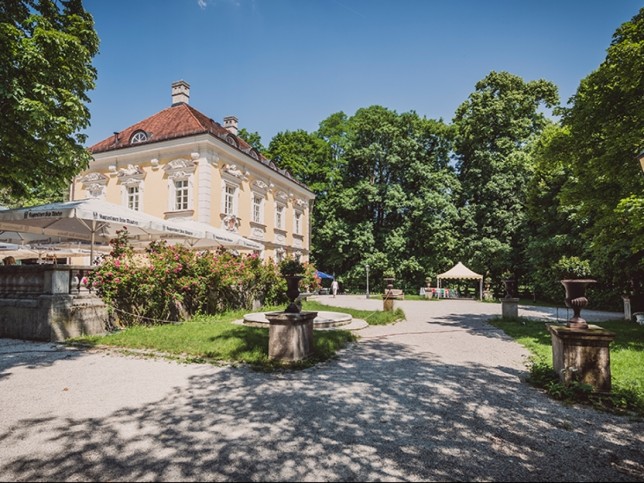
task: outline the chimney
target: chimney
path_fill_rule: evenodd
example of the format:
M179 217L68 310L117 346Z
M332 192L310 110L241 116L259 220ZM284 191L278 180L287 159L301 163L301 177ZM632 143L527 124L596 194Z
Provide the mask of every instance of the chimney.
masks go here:
M186 82L182 80L172 83L172 106L180 104L189 104L190 90L190 85Z
M234 116L227 116L225 117L224 118L224 128L225 128L231 133L236 136L238 133L238 119Z

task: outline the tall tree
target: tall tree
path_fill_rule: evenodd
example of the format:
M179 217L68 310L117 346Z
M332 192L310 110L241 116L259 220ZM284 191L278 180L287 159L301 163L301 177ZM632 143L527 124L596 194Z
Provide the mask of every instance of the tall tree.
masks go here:
M436 274L437 267L444 268L445 260L454 249L456 237L454 230L456 218L452 195L458 190L458 183L449 165L450 129L441 122L424 119L412 112L400 114L380 106L372 106L357 111L347 122L342 131L347 134L336 138L342 154L337 161L340 171L339 181L329 193L316 223L314 253L316 261L329 264L335 272L342 275L345 283L354 286L363 286L365 265L369 264L372 274L379 276L384 270L393 269L408 287L418 287L429 273Z
M560 303L562 291L555 268L556 262L563 257L581 256L585 246L582 236L587 224L585 218L579 215L577 207L563 204L561 194L562 188L572 175L568 160L567 152L569 140L569 131L557 124L550 123L543 131L540 137L533 143L530 155L534 163L534 170L527 190L526 207L526 225L523 231L526 242L523 257L525 261L528 281L539 299Z
M244 140L259 152L265 155L266 149L262 143L260 134L257 132L250 132L245 128L241 128L238 133L238 136Z
M553 107L558 101L557 87L546 80L525 82L518 76L505 72L492 72L476 84L476 89L456 111L454 122L457 133L455 145L456 164L462 188L459 204L462 218L462 258L472 263L472 268L497 278L505 271L520 272L522 254L524 249L522 228L525 220L525 196L531 169L527 145L544 127L546 119L539 107Z
M5 189L4 194L10 198L29 197L44 186L58 193L80 171L88 166L90 155L83 146L86 136L79 131L89 126L90 113L86 105L89 101L87 92L95 87L96 71L92 64L93 57L97 54L99 42L91 15L84 10L81 0L4 0L0 5L0 165L0 183Z
M274 161L280 168L286 169L297 179L305 184L317 194L323 193L326 189L329 173L332 168L331 150L328 144L319 137L302 130L288 131L278 133L271 141L267 151L268 157Z
M580 216L587 219L588 227L586 231L587 253L597 277L605 283L614 285L615 291L630 290L644 292L644 177L637 158L644 148L644 7L632 19L618 28L607 51L607 56L598 69L582 80L562 118L562 124L570 132L567 154L572 175L563 188L563 199L567 205L577 207Z

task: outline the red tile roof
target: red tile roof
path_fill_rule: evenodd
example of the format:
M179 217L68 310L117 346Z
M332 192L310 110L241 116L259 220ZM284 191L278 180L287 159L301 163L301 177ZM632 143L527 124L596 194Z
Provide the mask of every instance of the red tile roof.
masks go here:
M286 170L280 169L272 162L259 153L240 137L232 135L226 128L187 104L182 103L174 105L159 112L88 148L92 154L127 148L136 145L149 144L166 140L207 133L232 145L254 159L300 185L307 187L298 181ZM132 135L139 131L145 132L148 138L145 142L131 143Z

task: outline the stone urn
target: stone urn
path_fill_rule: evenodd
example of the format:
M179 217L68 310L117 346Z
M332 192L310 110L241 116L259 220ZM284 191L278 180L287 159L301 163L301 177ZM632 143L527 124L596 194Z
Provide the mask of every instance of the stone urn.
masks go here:
M516 296L517 283L515 280L511 279L504 279L503 282L505 287L506 293L505 297L506 299L515 298Z
M284 275L287 285L287 289L286 294L289 300L289 304L283 312L290 313L300 313L301 311L300 307L296 303L297 297L298 299L300 293L299 288L299 283L304 277L301 275Z
M588 328L587 322L580 315L581 309L588 305L588 300L586 297L586 287L592 283L596 283L596 280L588 279L568 279L564 280L560 280L565 289L565 305L568 307L573 309L573 317L567 321L567 326L576 329L584 329Z
M309 358L314 352L314 341L313 322L318 312L301 311L296 301L300 293L299 288L299 283L303 275L283 274L287 284L286 294L290 302L287 308L282 312L269 312L264 315L269 323L269 344L268 351L269 359L291 362Z

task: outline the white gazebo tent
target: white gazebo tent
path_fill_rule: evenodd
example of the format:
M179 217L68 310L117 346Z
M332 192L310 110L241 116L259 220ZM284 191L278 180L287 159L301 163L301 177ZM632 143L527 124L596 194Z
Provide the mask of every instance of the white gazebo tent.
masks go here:
M459 261L456 265L449 270L437 276L437 287L441 289L441 279L480 279L480 297L482 301L483 287L483 276L474 272L464 265Z

